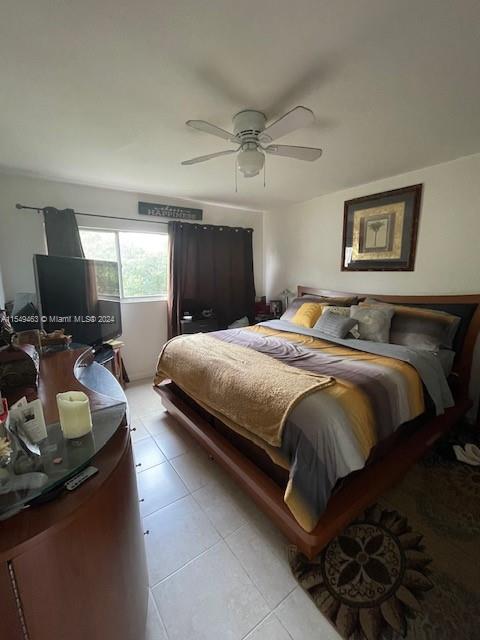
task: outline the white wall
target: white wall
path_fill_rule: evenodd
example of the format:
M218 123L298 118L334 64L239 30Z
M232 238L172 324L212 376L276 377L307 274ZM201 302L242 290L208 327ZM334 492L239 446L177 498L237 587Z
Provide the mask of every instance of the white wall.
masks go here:
M421 294L480 293L480 154L468 157L323 196L285 209L267 212L264 216L264 257L266 268L265 281L267 296L275 299L286 286L295 292L297 285L364 293ZM340 268L342 243L344 200L423 182L423 199L420 216L415 267L414 272L342 272ZM476 346L470 393L478 406L480 371L480 340ZM476 407L469 416L475 416Z
M269 297L275 298L287 286L293 290L300 285L355 292L423 294L434 293L480 293L480 154L400 175L320 197L289 208L267 212L264 217L264 257L266 268L266 290ZM423 203L421 208L415 268L414 272L342 272L340 268L341 256L344 200L423 182Z
M4 307L5 302L5 298L3 282L1 267L1 263L0 266L0 309L3 309Z
M203 221L207 223L249 227L253 227L254 264L257 295L261 295L264 289L263 270L263 213L168 198L160 195L155 196L46 180L17 175L0 174L0 258L6 300L12 299L16 292L30 292L35 290L32 263L33 253L46 253L43 225L43 216L27 211L20 211L15 208L16 203L41 207L51 205L60 209L70 207L77 211L123 217L122 221L78 216L80 225L137 230L161 229L149 223L138 221L137 204L139 200L200 207L204 213ZM133 380L152 375L158 353L167 336L166 301L127 303L122 304L123 339L125 343L125 360L128 373Z

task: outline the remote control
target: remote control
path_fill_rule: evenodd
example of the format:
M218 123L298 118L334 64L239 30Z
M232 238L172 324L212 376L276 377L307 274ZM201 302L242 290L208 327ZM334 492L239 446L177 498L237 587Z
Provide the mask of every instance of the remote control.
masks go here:
M94 475L98 472L97 467L89 466L73 477L65 483L65 487L68 491L72 491L79 486L89 478Z

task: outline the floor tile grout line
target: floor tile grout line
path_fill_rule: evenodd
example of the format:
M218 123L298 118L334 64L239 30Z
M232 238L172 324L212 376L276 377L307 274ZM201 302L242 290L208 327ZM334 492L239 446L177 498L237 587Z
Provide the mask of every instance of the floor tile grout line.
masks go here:
M277 562L285 566L285 569L290 568L288 564L288 557L284 556L277 552L273 544L268 540L265 545L272 554ZM239 532L239 529L238 529L226 538L227 543L231 549L228 539ZM243 526L250 526L254 527L256 525L250 525L250 523L245 523L247 524ZM263 535L262 532L257 529L257 534Z
M229 546L225 539L222 539L225 545L235 559L237 561L238 565L252 585L257 591L260 597L268 610L268 614L261 619L263 620L272 613L272 610L266 601L265 598L243 565L239 559ZM250 633L252 629L248 632Z
M293 637L285 626L280 618L273 612L272 612L275 616L278 621L280 625L284 630L289 638L292 640L293 640ZM291 591L290 593L292 593Z
M286 599L297 589L305 595L316 608L321 617L322 621L325 621L328 625L338 636L338 640L342 640L341 636L335 626L330 620L327 616L322 613L315 603L313 599L301 585L297 582L295 586L287 595L275 608L272 612L276 615L279 621L285 629L291 638L290 634L283 624L282 621L275 612L276 612Z
M264 623L267 618L274 614L272 610L271 610L262 618L243 636L242 636L241 640L244 640Z
M213 525L209 519L207 518L214 531L218 536L218 539L210 545L204 550L189 560L183 565L179 567L169 574L153 585L148 585L151 590L157 586L162 582L172 576L209 550L213 547L220 542L225 541L221 535ZM177 499L171 503L162 507L151 514L147 516L142 517L142 521L145 527L145 519L174 504L179 502L184 499L188 497L192 497L191 493ZM200 510L205 517L207 517L196 501L194 501L195 504ZM147 560L147 566L148 564L148 558Z
M298 582L289 593L272 609L271 614L275 616L281 626L286 632L289 638L293 639L293 638L288 630L283 623L281 619L277 614L276 612L279 608L291 595L297 588L300 588Z
M169 457L165 451L162 448L159 442L157 442L157 439L159 439L165 434L160 434L151 435L151 436L157 446L162 452L164 455L169 461L179 457L188 453L189 451L188 449L177 455Z
M168 459L164 452L161 448L159 444L153 436L150 435L143 438L138 439L136 442L133 442L134 446L137 443L141 442L150 438L152 439L155 445L160 451L165 458L166 459Z
M247 523L247 521L245 521L238 526L237 528L230 532L226 535L223 535L219 530L208 513L203 507L201 503L197 500L194 494L203 488L208 485L203 485L205 486L198 489L191 493L192 497L206 516L214 528L223 540L225 541L227 537L231 535Z
M149 585L149 592L151 596L151 601L152 601L159 618L162 627L166 638L169 640L169 634L162 616L160 612L153 594L152 589Z
M157 609L162 620L160 612L153 594L153 590L161 584L165 582L198 559L203 556L212 549L223 542L235 558L242 569L252 584L258 591L268 610L268 613L257 622L240 640L244 640L270 616L274 614L279 623L286 632L290 639L291 635L281 622L275 612L286 599L292 594L295 589L299 588L297 584L283 597L276 606L272 608L266 601L263 595L255 582L225 539L221 536L220 539L196 556L167 576L163 577L159 582L149 586Z
M274 608L270 608L262 594L260 594L266 605L269 610L267 614L260 619L240 640L244 640L252 633L268 618L273 615L275 616L279 623L286 632L290 639L292 636L282 623L281 619L277 616L276 612L283 602L285 602L292 593L298 588L300 588L297 583L295 587L287 593ZM204 555L214 547L224 540L220 540L180 568L154 585L154 587L148 587L152 590L152 594L155 604L158 609L153 593L153 589L173 576L187 566ZM246 570L240 562L237 556L233 554L246 574L249 578L254 586L258 589ZM231 551L230 547L227 548Z
M247 633L246 635L241 638L241 640L244 640L260 626L268 617L273 616L277 619L279 623L286 632L290 639L292 637L288 630L286 629L281 620L276 613L275 613L280 606L299 586L297 583L294 588L283 598L280 601L274 608L251 629Z
M288 565L288 556L286 551L286 547L289 543L286 539L282 539L281 543L284 548L282 553L279 551L274 543L268 540L268 546L273 555L275 556L278 561L284 563L286 560ZM262 528L262 524L259 523L254 520L246 522L243 526L247 525L254 529L260 536L264 536L265 532ZM232 536L236 533L238 533L239 528L227 536L228 537ZM271 525L275 532L278 532L274 525ZM267 524L271 524L268 520Z
M139 475L154 468L162 465L169 461L167 460L162 460L162 461L156 464L146 468L141 471L136 471L136 474Z
M215 542L203 551L193 558L188 561L183 565L157 582L153 585L149 587L152 590L156 588L161 584L172 578L174 576L181 571L204 555L216 546L220 544L225 541L221 538Z
M219 539L200 553L180 567L154 584L149 586L155 608L161 622L165 635L170 638L152 590L171 578L179 572L223 542L231 553L250 582L258 591L268 610L267 614L258 621L241 639L244 640L265 622L269 617L274 616L289 638L293 638L276 613L280 607L297 588L297 584L272 608L267 602L254 578L247 570L229 542L228 538L250 524L261 532L260 527L246 520L232 531L225 535L220 532L202 505L194 494L206 486L213 483L216 478L212 478L212 482L208 481L194 489L190 488L172 464L172 460L188 454L189 449L171 457L167 457L156 438L160 436L151 432L143 422L142 417L155 417L155 413L164 413L165 409L159 412L153 410L147 414L132 416L133 419L139 419L145 428L148 435L138 439L137 443L149 437L153 438L156 445L165 457L162 462L143 470L139 474L167 462L178 477L187 491L185 495L142 517L142 521L156 514L160 511L190 496L196 505L205 516L219 537ZM282 561L285 559L277 551L276 547L272 543L271 549L277 560Z
M178 473L176 472L185 487L188 493L156 509L149 514L141 515L142 520L183 499L188 496L192 497L195 503L207 518L209 522L222 539L226 539L215 526L213 522L208 516L207 512L203 508L201 504L195 498L193 494L203 488L208 486L209 482L207 482L203 485L193 490L192 491ZM139 476L146 471L150 470L156 466L161 466L170 460L165 460L156 465L136 474ZM238 529L247 524L246 522L236 529L227 535L229 536L238 531ZM170 465L175 472L173 465Z
M191 451L186 451L182 453L172 457L171 460L174 460L178 458L188 454Z
M181 477L175 469L168 459L167 459L163 461L145 469L143 471L137 472L137 475L139 475L156 467L168 463L170 468L175 474L188 493L191 493L190 489L187 486Z
M297 582L295 585L284 598L282 598L278 604L272 609L272 613L276 614L275 612L279 609L282 604L286 601L297 588L301 589L300 585ZM281 622L280 617L279 620Z
M186 494L176 499L175 499L171 502L168 503L146 515L141 516L142 520L144 520L147 518L156 514L160 511L175 504L188 497L192 497L190 492Z
M156 439L161 435L152 433L141 418L152 418L166 411L164 410L158 412L154 410L145 414L131 417L140 421L146 431L146 435L135 442L140 442L151 437L164 456L165 460L139 472L139 474L167 462L183 484L187 492L184 496L180 497L142 517L142 521L186 498L191 497L196 505L208 520L219 539L200 553L180 567L154 584L149 586L155 608L160 620L165 636L170 638L152 590L168 580L192 563L207 553L223 541L251 583L258 591L268 610L267 614L263 617L243 636L242 640L246 638L264 623L269 617L274 616L291 640L291 635L277 615L276 612L282 604L295 590L298 586L297 584L272 608L265 599L256 581L246 568L232 547L228 539L244 527L249 525L249 520L245 520L236 528L225 536L221 533L194 494L206 486L214 483L214 477L195 489L190 488L175 468L172 461L189 453L189 449L169 458ZM275 557L280 561L284 560L273 545L271 547ZM251 523L256 529L255 523Z
M259 592L272 612L276 608L277 604L272 607L271 608L269 604L266 599L266 596L264 596L262 590L254 578L249 572L242 561L239 557L235 552L235 551L229 543L227 538L225 538L225 542L232 553L238 561L252 582L256 587ZM248 526L248 523L247 523L238 529L233 533L237 533L243 526ZM287 595L288 596L291 591L289 591ZM281 602L283 601L283 597L280 601Z

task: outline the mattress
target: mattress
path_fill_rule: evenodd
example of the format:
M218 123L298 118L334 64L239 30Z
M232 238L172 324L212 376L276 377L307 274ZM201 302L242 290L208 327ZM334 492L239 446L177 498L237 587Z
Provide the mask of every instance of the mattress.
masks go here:
M243 346L278 360L292 367L332 377L336 383L308 395L291 410L284 423L280 446L273 446L242 426L241 415L235 423L224 421L234 430L263 448L273 461L288 471L289 478L284 497L285 503L301 526L309 532L314 529L337 482L351 473L364 467L372 450L378 443L392 435L402 424L413 420L424 413L427 403L432 403L438 415L454 403L440 360L435 353L416 351L407 347L356 340L333 340L312 329L304 329L285 321L271 321L252 327L214 332L208 335L223 343ZM208 411L208 392L199 403ZM178 385L174 369L170 377ZM185 393L189 394L189 389L180 386ZM214 415L222 420L217 410Z

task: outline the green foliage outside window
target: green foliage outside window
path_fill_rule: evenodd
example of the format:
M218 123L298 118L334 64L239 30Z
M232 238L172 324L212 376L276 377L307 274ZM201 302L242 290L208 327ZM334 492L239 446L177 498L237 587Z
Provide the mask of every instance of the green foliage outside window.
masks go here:
M132 297L165 296L167 292L167 234L155 233L143 233L108 231L102 231L81 229L80 233L84 252L87 258L106 261L115 261L120 264L122 280L122 298ZM100 265L97 271L97 278L100 292L106 295L114 295L114 277L106 264L103 269Z
M128 233L119 232L124 297L132 297L158 295L166 295L167 289L167 236L162 234Z

